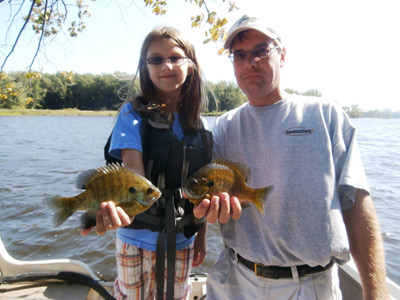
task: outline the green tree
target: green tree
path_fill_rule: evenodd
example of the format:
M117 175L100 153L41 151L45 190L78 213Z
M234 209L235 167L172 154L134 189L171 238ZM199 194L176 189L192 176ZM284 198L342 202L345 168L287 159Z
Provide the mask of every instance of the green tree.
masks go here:
M73 83L68 87L67 94L67 101L70 108L84 109L88 110L91 104L93 105L96 100L93 94L93 88L95 80L95 75L87 73L88 74L75 74L73 79Z
M360 109L358 105L353 105L350 107L343 107L344 111L350 116L348 117L354 118L358 118L363 117L363 112L361 108Z
M117 93L121 83L115 78L111 75L103 75L99 76L95 76L91 85L90 89L90 96L85 99L90 101L86 102L81 102L79 108L85 110L101 110L110 109L116 101L118 101Z
M308 90L304 92L297 91L289 88L285 88L284 91L289 94L295 94L299 95L308 96L322 97L322 93L319 90L315 89Z
M322 93L316 89L310 89L312 90L308 90L301 95L307 96L322 97Z
M28 108L42 109L42 101L45 95L45 93L41 86L41 74L37 73L33 73L27 80L27 81L24 86L24 88L27 92L27 96L25 100L25 106Z
M222 81L215 84L210 84L210 85L217 100L218 106L218 111L227 111L237 107L247 101L247 99L240 89L236 84L229 82Z
M33 107L33 99L29 93L28 89L25 88L30 85L31 80L34 81L35 77L32 72L30 75L20 72L12 72L9 74L0 74L0 107L3 108L22 107L26 107L26 103L29 97L29 107Z
M45 109L59 109L68 108L66 101L65 103L67 87L65 83L62 79L62 75L60 74L54 75L50 75L46 74L42 80L42 88L45 93L43 100L42 107Z

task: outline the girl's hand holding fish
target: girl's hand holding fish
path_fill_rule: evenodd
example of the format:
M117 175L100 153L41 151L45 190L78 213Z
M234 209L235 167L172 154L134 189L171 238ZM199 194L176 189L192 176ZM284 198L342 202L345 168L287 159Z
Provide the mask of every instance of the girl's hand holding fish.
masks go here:
M99 235L104 235L106 231L112 230L129 225L133 221L134 217L128 216L122 208L117 206L111 201L107 202L100 203L100 209L96 213L96 233ZM81 230L81 235L86 236L92 231L93 227Z
M206 217L207 221L212 224L216 223L218 221L221 223L226 223L231 218L236 220L239 219L242 213L242 208L239 199L226 193L221 193L220 196L214 196L210 199L206 199L202 200L199 204L194 207L193 212L196 218Z
M82 214L81 221L82 235L88 235L96 224L97 234L103 234L108 230L114 230L120 227L129 225L133 219L128 215L136 215L145 211L151 207L153 203L159 199L161 195L160 190L144 177L139 174L129 170L124 165L116 164L109 165L85 171L80 174L77 179L76 186L84 191L78 195L71 197L50 197L43 200L52 212L53 225L58 226L65 222L75 211L82 210L86 210L86 214Z

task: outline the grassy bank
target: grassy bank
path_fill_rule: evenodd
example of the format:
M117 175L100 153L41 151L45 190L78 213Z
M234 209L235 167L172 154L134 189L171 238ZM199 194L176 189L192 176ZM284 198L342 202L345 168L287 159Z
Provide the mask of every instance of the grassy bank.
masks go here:
M90 111L74 109L53 110L45 109L47 110L28 109L24 109L16 108L14 109L0 109L0 116L17 116L30 115L53 116L116 116L117 111Z
M72 109L54 110L44 109L46 110L30 109L14 108L12 109L0 109L0 116L17 116L30 115L53 116L116 116L117 111L106 110L104 111L94 111L84 110ZM217 113L205 113L202 115L213 116L221 115L223 113Z

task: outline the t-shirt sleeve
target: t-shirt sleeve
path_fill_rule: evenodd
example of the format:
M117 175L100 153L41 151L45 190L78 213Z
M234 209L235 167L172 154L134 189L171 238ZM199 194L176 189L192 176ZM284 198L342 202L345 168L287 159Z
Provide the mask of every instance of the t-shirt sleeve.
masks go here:
M112 156L118 159L122 160L121 149L133 149L142 152L141 131L141 119L139 114L133 110L131 103L126 103L121 109L119 113L115 124L113 129L109 153Z
M369 193L370 192L363 164L356 137L356 129L350 122L347 116L345 114L341 122L343 124L342 130L339 130L340 136L337 135L334 143L333 144L333 154L335 162L335 167L337 175L338 189L342 210L348 209L352 207L355 201L356 190L361 189Z

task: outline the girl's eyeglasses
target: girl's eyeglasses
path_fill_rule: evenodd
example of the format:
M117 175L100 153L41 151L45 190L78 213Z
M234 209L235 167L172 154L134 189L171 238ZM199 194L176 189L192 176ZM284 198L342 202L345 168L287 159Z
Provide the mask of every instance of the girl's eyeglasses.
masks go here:
M160 65L164 63L164 60L173 65L179 65L184 63L186 59L188 59L187 57L179 56L161 57L159 56L155 56L145 59L145 60L148 64L153 65Z

